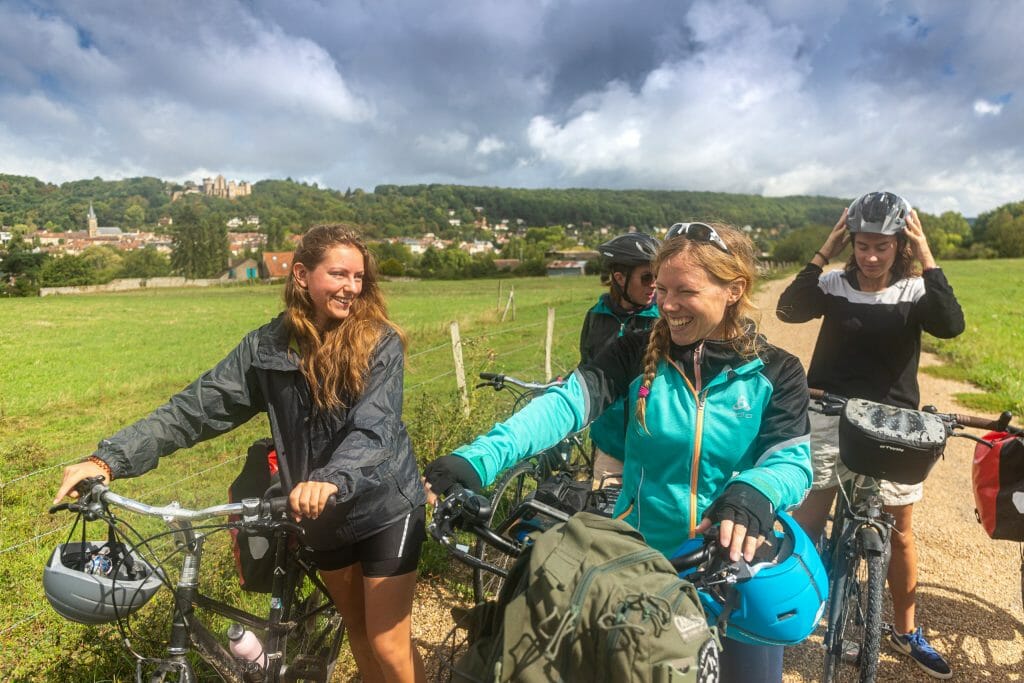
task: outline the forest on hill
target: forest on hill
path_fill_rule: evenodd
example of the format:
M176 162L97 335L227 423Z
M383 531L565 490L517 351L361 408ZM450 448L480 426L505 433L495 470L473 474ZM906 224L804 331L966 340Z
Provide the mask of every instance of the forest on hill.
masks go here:
M760 196L709 192L578 189L516 189L435 184L406 186L380 185L371 192L349 189L344 192L289 180L262 180L253 185L252 194L231 200L205 196L199 197L210 211L227 216L259 215L262 223L297 232L316 221L349 221L364 227L372 237L416 236L430 231L445 238L470 237L474 222L483 215L493 225L502 221L536 227L560 225L597 226L625 231L630 225L645 231L687 219L719 220L735 224L788 230L831 222L849 199L822 197L765 198ZM0 175L0 223L6 226L22 224L34 230L69 231L82 229L91 202L101 224L138 229L172 213L172 194L184 186L150 177L108 181L97 178L55 185L25 176ZM452 218L462 222L462 229L451 225Z
M237 218L242 230L257 229L267 235L267 250L291 249L288 237L320 222L346 222L356 225L374 246L387 274L450 278L495 275L494 258L518 257L523 263L521 274L543 274L545 255L554 249L578 246L593 247L610 236L633 229L657 234L675 222L691 220L720 221L746 228L764 257L784 263L808 260L851 199L819 196L765 197L756 195L692 191L573 189L524 189L438 184L377 186L371 193L358 188L341 191L290 179L254 182L251 193L231 200L195 192L197 186L148 177L109 181L97 178L50 184L31 177L0 174L0 225L9 240L0 247L0 276L5 276L8 290L23 273L31 273L33 285L19 291L30 292L47 283L92 284L118 277L143 277L172 272L192 277L209 277L226 268L225 224ZM956 211L933 215L919 211L934 254L939 258L1024 257L1024 201L1003 205L970 221ZM65 232L84 230L89 206L93 206L99 225L169 234L175 244L212 244L208 259L173 252L170 258L149 253L127 257L111 247L88 247L89 254L53 258L33 247L32 236L36 231ZM406 247L383 240L430 234L453 243L451 249L430 249L420 257ZM457 248L459 242L491 241L498 250L474 257ZM258 229L245 224L250 217L258 217ZM200 271L181 264L208 263Z

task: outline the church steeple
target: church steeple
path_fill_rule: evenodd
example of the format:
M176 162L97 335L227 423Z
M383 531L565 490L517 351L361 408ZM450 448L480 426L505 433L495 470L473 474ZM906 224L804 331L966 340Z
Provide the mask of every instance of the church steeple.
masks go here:
M88 216L87 215L88 223L88 235L90 238L94 238L98 236L98 223L91 200L90 202Z

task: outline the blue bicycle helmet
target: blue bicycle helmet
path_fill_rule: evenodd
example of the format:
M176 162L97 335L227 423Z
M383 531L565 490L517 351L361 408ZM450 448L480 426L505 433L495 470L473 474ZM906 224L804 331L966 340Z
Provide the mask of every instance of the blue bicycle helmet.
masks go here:
M709 624L716 624L728 606L725 635L732 640L759 645L793 645L806 639L815 628L824 610L828 593L828 579L819 555L810 539L790 515L781 511L776 514L783 531L774 531L774 540L763 545L751 565L746 565L751 578L724 586L701 587L698 579L695 583ZM704 540L698 537L685 543L675 555L684 555L700 547ZM695 570L686 570L679 577L691 579Z

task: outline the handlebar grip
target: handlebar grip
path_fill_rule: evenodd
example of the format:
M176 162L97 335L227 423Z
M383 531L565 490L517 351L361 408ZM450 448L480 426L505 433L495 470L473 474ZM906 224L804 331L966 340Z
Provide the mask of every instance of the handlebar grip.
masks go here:
M1002 417L996 420L969 415L959 414L953 414L952 416L956 423L962 426L1000 432L1006 430L1009 420Z
M263 514L273 517L280 517L287 513L289 508L288 501L288 497L284 496L268 498L263 501Z
M483 372L479 372L479 378L488 381L502 380L504 377L504 375L499 373Z
M274 496L263 500L261 511L263 515L268 515L275 518L283 516L289 512L289 498L286 496ZM333 507L337 505L337 499L336 494L332 494L328 498L325 506L325 510Z

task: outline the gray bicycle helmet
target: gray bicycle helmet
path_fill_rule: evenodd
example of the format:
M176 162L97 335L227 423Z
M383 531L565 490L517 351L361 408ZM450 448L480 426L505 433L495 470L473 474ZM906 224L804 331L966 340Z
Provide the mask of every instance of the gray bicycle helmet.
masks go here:
M44 569L43 577L44 593L51 606L62 616L72 621L92 625L109 623L133 613L149 601L163 583L160 574L134 552L120 553L109 562L99 563L95 561L101 554L102 549L109 546L106 542L74 542L58 546Z
M599 246L598 250L606 267L617 265L632 267L648 264L652 262L659 246L658 240L648 234L636 232L617 236Z
M850 205L847 216L847 227L850 233L856 233L860 232L887 235L898 235L902 234L912 207L908 201L898 195L888 192L880 191L866 194L858 198Z

